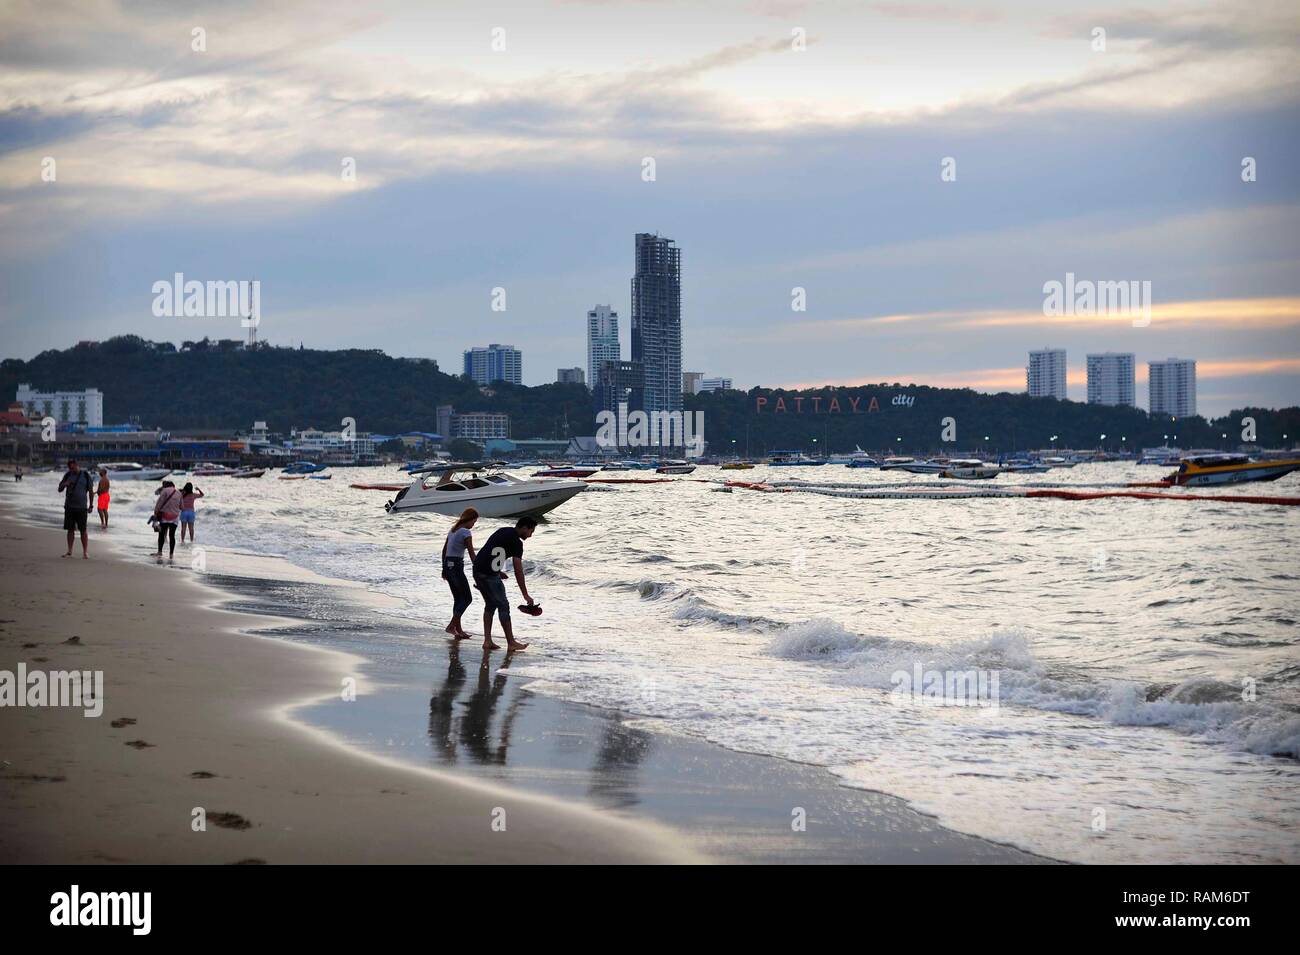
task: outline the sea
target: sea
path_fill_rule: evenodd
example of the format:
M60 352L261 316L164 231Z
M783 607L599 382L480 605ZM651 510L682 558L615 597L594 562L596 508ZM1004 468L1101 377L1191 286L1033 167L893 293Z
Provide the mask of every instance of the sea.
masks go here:
M1086 863L1296 863L1300 853L1300 507L1194 500L999 498L898 500L720 488L727 479L914 486L936 478L830 465L729 472L706 466L668 483L594 485L547 516L524 548L529 590L544 605L542 617L514 616L520 637L533 645L510 662L509 676L534 694L615 711L642 730L696 737L732 750L816 767L842 786L891 794L954 830L1064 861ZM427 626L427 641L444 640L451 599L438 570L449 517L384 511L391 493L350 488L350 483L403 483L395 468L339 468L330 480L200 478L199 545L251 556L277 556L321 576L350 581L387 598L382 614ZM1164 472L1115 461L996 479L997 483L1095 487L1154 480ZM113 487L114 538L137 532L142 556L154 545L146 523L155 485L118 480ZM420 658L408 626L388 638L380 625L360 650L393 660ZM1300 473L1277 482L1197 492L1300 497ZM60 506L49 474L28 476L20 493ZM506 521L485 520L475 531L476 543ZM481 633L478 594L466 627Z

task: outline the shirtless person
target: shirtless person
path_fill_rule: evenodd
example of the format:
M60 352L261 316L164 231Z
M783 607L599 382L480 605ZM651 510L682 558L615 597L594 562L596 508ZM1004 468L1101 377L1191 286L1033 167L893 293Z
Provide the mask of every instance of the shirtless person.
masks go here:
M522 562L523 542L532 536L537 523L534 518L526 516L519 518L514 527L502 528L493 533L479 551L473 562L473 573L475 584L484 597L484 650L494 650L499 648L491 639L493 611L497 613L507 640L507 647L510 652L524 650L529 644L516 641L513 634L509 603L503 582L507 577L504 568L508 559L512 560L515 577L521 593L530 606L534 603L527 590Z

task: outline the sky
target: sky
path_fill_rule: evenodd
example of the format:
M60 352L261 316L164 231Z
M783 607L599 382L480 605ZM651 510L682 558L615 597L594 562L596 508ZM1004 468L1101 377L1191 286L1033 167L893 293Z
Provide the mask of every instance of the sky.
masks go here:
M501 341L522 349L525 384L554 381L557 368L586 365L585 312L598 303L619 311L626 355L634 233L658 231L682 247L684 369L732 378L737 387L905 382L1022 391L1029 349L1067 349L1070 398L1085 398L1085 354L1117 350L1137 354L1139 404L1145 406L1147 360L1196 358L1201 413L1300 404L1300 5L1290 2L1231 3L849 2L630 0L626 2L243 2L0 1L0 357L29 358L42 350L129 332L157 340L243 337L237 318L155 317L153 285L178 273L198 281L259 280L264 341L322 348L379 348L392 355L430 357L458 373L464 348ZM1044 285L1075 280L1151 283L1150 322L1125 314L1045 315ZM493 289L505 289L505 311L493 311Z

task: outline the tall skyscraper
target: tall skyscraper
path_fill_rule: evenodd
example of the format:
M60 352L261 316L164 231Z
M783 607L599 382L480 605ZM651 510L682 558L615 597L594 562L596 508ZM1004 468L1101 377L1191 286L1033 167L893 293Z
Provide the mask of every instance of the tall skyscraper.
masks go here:
M609 305L596 305L587 315L587 337L588 353L587 380L591 382L594 388L599 379L599 371L604 361L621 361L618 314Z
M1135 355L1131 353L1118 353L1087 354L1087 402L1093 404L1135 406Z
M1029 363L1027 369L1027 388L1029 396L1038 397L1051 397L1063 400L1067 399L1066 378L1066 351L1062 349L1046 349L1029 352Z
M682 407L681 324L680 250L672 240L652 234L638 233L635 239L635 273L631 283L631 360L641 364L644 372L644 410L648 412L680 411Z
M518 385L522 383L522 356L520 351L512 346L493 343L485 348L476 347L464 352L464 374L480 385L487 385L498 380Z
M1170 358L1163 361L1149 361L1149 410L1152 415L1167 415L1177 417L1188 417L1197 415L1196 388L1196 360Z

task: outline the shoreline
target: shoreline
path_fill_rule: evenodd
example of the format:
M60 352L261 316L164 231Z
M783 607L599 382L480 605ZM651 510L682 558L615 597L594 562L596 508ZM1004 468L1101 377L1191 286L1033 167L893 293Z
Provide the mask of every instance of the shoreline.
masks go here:
M5 611L0 627L0 669L101 670L105 681L102 717L88 718L76 707L0 708L0 859L7 863L408 863L444 862L651 863L708 861L663 828L451 773L399 763L356 749L291 717L298 707L337 695L344 677L355 677L366 662L359 657L247 631L282 626L283 621L213 607L222 594L194 578L145 561L135 563L92 531L91 560L61 558L63 533L53 519L48 527L30 525L15 513L14 499L0 496L0 563ZM206 831L193 830L196 808L206 815Z
M509 662L499 653L481 663L477 691L462 673L479 659L477 647L458 647L399 614L405 603L351 581L324 578L280 558L209 548L204 582L194 574L168 575L183 592L188 585L205 612L221 615L204 623L218 639L259 641L333 675L329 690L263 698L260 717L293 737L295 748L386 773L423 775L483 800L536 799L540 810L577 812L591 828L610 823L625 861L1051 863L1056 860L948 828L888 793L846 786L825 768L726 749L705 740L665 733L651 722L529 691L530 677L507 679ZM137 567L121 536L92 533L92 554L140 572L146 580L170 569L188 569L188 563L159 567L141 554ZM609 845L578 845L564 838L571 855L537 859L531 846L499 861L606 861ZM427 856L411 858L405 845L397 855L312 856L303 861L442 861ZM381 647L354 634L377 627L385 640L404 649L400 666L374 652ZM333 819L333 825L368 830L372 813L382 809L384 826L395 824L386 805L362 807L363 818ZM433 710L445 712L435 750L458 758L429 757L425 735L433 740ZM357 700L344 704L336 688L344 672L357 680ZM447 852L454 861L498 861L470 847ZM796 834L791 826L792 807L808 813L807 827ZM15 526L0 495L0 535ZM0 823L0 856L11 856L6 826ZM187 857L127 858L131 861L201 861ZM0 646L12 652L7 624L0 624ZM461 724L492 699L470 730ZM514 732L493 727L506 711ZM446 678L429 696L428 680L445 672ZM318 656L301 658L284 645L294 644ZM450 673L463 670L454 693ZM374 787L388 799L393 785ZM652 842L647 856L636 838ZM37 535L59 533L52 524ZM376 608L398 611L376 617Z

